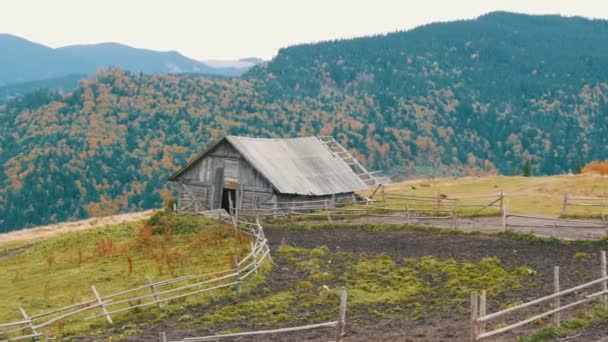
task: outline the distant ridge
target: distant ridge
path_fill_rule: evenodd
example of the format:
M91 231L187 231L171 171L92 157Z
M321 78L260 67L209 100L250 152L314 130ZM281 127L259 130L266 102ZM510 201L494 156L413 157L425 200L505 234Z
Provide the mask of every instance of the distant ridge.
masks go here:
M152 73L195 73L208 75L231 76L238 76L255 64L248 60L245 66L237 67L215 67L187 57L175 51L168 51L164 52L137 48L117 43L105 43L85 45L72 45L54 49L10 34L0 34L0 87L10 84L65 77L74 74L91 74L103 68L115 67L135 72Z

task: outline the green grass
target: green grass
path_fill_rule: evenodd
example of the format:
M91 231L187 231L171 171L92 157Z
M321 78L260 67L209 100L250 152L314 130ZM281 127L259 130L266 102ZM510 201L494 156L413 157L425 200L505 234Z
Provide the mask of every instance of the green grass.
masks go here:
M608 312L598 307L594 308L594 309L580 313L562 322L560 326L553 325L543 328L528 336L522 337L517 341L522 342L538 342L555 341L563 337L565 337L573 333L574 331L587 328L589 326L594 322L601 321L608 321Z
M514 289L522 289L527 279L536 273L528 266L504 267L498 258L485 258L478 262L469 262L446 258L436 258L431 256L398 260L383 254L376 256L343 252L333 252L324 246L309 249L284 245L279 247L275 257L283 260L291 271L305 274L305 279L290 284L274 292L269 289L263 289L264 294L256 298L208 312L198 322L205 325L232 322L258 322L263 325L276 326L294 321L319 322L335 319L342 286L349 290L349 320L364 322L370 318L397 317L408 320L444 314L455 309L464 314L471 291L487 289L489 298L494 298Z
M232 268L232 255L245 255L249 250L249 240L241 235L236 235L231 227L218 225L217 221L198 216L176 216L160 214L150 224L136 223L119 225L79 232L36 242L34 247L14 257L0 260L0 299L0 322L21 320L18 307L23 307L28 314L33 315L72 304L92 299L91 285L95 285L102 296L145 284L145 276L151 277L155 281L193 274L202 274ZM179 307L200 301L207 297L230 293L232 289L188 298L177 303L169 303L168 308ZM98 320L81 323L70 322L63 327L63 334L72 331L83 331L90 327L89 322L96 326L105 325ZM146 309L115 316L115 320L122 321L146 313ZM57 325L52 325L50 333L56 333ZM11 244L4 248L11 249L18 247Z

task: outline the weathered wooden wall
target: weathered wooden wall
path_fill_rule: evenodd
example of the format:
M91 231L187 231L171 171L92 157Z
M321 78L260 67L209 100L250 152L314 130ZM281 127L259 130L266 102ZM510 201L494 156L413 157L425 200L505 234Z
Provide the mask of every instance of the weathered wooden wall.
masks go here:
M185 212L195 212L217 208L221 206L222 189L226 188L236 190L235 204L239 207L252 208L255 204L259 204L272 199L273 189L269 182L258 172L226 141L217 146L206 156L181 175L178 181L180 185L180 192L178 200L178 210Z

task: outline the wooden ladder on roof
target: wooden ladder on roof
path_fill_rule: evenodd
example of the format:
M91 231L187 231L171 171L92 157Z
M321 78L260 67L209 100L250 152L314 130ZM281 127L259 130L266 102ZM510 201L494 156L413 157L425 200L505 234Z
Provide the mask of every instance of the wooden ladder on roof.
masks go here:
M319 141L329 150L331 154L340 159L349 166L366 185L371 186L382 184L390 183L390 179L380 173L383 171L369 171L345 148L331 136L318 136Z

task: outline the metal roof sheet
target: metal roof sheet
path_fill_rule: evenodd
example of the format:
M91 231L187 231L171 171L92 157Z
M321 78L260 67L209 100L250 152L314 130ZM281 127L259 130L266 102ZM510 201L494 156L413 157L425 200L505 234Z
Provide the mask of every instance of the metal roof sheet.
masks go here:
M225 137L243 156L256 169L273 184L280 193L304 195L325 195L350 192L368 187L343 160L333 156L317 137L308 137L284 139L273 139L253 138L234 136Z

